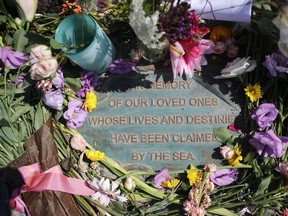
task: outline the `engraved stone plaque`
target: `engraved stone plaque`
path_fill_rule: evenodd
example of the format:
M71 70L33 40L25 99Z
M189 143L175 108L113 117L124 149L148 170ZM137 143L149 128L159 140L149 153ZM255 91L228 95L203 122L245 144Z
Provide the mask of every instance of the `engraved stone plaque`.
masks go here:
M172 169L185 169L189 164L200 165L211 163L219 164L219 157L215 156L215 149L221 145L214 137L213 130L218 127L226 127L233 122L240 111L240 106L234 102L230 93L234 86L222 80L217 82L210 77L210 81L202 76L195 75L192 79L177 78L172 83L170 70L156 72L152 71L133 75L119 75L102 80L103 85L99 87L97 108L89 115L80 131L90 143L96 143L96 148L117 161L128 169L149 170L156 170L165 167Z

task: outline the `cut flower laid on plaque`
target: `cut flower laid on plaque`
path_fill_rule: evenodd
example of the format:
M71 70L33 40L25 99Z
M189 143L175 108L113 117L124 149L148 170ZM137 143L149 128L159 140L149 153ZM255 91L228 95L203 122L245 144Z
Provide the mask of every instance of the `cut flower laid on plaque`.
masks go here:
M0 215L20 214L36 216L44 215L157 215L288 215L287 191L288 95L286 90L288 67L287 42L287 1L229 0L222 3L217 0L159 0L95 0L64 1L34 0L29 2L21 0L12 1L4 0L0 2L0 171L1 194Z

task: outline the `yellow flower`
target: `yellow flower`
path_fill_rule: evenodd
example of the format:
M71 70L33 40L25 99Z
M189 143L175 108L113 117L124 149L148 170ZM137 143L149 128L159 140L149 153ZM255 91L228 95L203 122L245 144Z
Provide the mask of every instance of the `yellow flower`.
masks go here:
M86 93L86 97L82 107L84 109L87 111L87 109L90 113L94 108L95 110L97 103L97 98L95 93L93 92L95 91L90 91Z
M190 166L190 170L187 170L187 178L189 179L189 183L191 186L197 182L199 180L200 176L200 172L196 171L191 171L198 168L196 168L196 167L191 164Z
M240 147L236 147L238 148L234 149L234 155L233 153L232 157L228 158L228 161L230 165L235 166L239 165L241 160L244 158L241 156L242 151L241 153L241 149Z
M105 153L103 152L101 152L97 150L92 150L85 152L87 158L91 160L92 161L99 161L104 159L105 155Z
M176 179L171 179L173 180L168 180L164 181L161 185L163 186L161 187L170 188L174 188L179 184L180 180Z
M250 84L244 89L245 91L245 93L249 98L251 102L254 102L261 98L262 98L262 94L260 85L257 83L254 85L250 85Z
M210 35L210 39L214 42L220 41L224 41L229 38L232 37L232 32L230 28L222 26L223 25L217 25L219 26L215 26L212 31Z

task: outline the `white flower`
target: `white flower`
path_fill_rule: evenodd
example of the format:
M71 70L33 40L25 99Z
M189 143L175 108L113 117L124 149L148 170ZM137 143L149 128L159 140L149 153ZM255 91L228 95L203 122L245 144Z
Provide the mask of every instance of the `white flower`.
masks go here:
M129 191L133 191L135 188L136 184L133 180L132 178L128 177L127 177L124 183L125 188Z
M105 206L108 206L111 200L113 201L126 202L127 200L127 198L123 196L120 195L120 192L121 193L119 189L117 190L119 183L112 181L110 185L110 179L101 178L100 182L99 180L95 178L91 181L88 181L89 186L97 192L91 196L91 198L97 201L101 204Z
M234 154L234 149L231 148L227 146L222 146L224 147L220 147L220 153L224 159L228 159L232 158L232 157Z
M48 59L52 57L52 53L48 46L44 45L38 45L32 48L31 49L30 54L30 58L31 64L33 64L39 61L40 60L44 59Z
M34 18L37 8L38 0L16 0L17 4L17 8L21 16L21 19L24 19L30 22L32 22Z
M277 26L280 31L280 39L278 43L278 46L283 55L285 55L288 59L288 5L284 5L280 8L278 16L275 18L273 20L274 25Z
M256 61L254 60L250 60L249 61L250 57L240 59L242 58L238 57L232 62L227 63L227 64L224 69L221 70L221 74L220 76L216 76L213 78L218 79L233 78L238 76L244 73L253 71L256 67Z
M57 71L58 67L58 63L56 59L55 58L51 58L49 59L44 59L39 61L31 66L30 71L30 73L31 79L36 80L41 80L41 79L50 77L51 75Z
M165 41L160 41L164 33L165 32L159 32L158 28L157 27L159 15L159 11L155 11L155 13L150 16L146 16L145 12L143 9L142 5L144 0L133 0L131 4L131 11L129 15L129 23L130 25L133 29L138 38L140 39L143 44L149 48L156 49L163 49L166 45Z

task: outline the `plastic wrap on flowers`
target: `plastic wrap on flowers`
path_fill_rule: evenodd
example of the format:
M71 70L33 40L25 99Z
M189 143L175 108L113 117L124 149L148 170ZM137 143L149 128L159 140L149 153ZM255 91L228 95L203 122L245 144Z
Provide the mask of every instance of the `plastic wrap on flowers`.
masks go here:
M25 146L26 152L8 165L11 167L18 168L18 167L32 164L37 163L40 165L41 171L47 170L54 166L58 165L57 154L57 149L56 145L54 141L53 134L52 118L48 118L50 119L37 131L33 134L31 138L26 141ZM39 192L27 192L23 193L23 199L29 211L32 216L42 215L53 216L57 215L60 216L72 216L83 215L81 211L78 207L71 194L55 191L46 190Z

